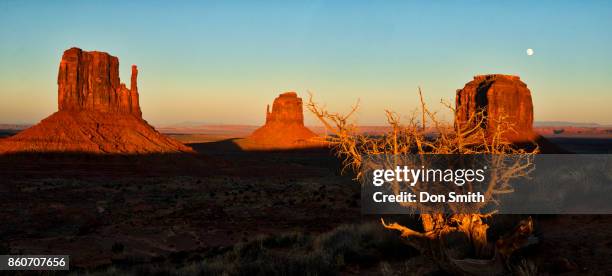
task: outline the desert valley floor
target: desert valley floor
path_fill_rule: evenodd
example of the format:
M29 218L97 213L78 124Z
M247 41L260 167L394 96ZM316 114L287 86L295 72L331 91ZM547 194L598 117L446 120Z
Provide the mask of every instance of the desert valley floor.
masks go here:
M367 227L389 240L387 245L366 242L359 250L345 252L340 263L330 271L344 274L393 272L400 267L418 266L429 261L401 243L395 234L381 229L378 216L361 216L360 211L360 188L350 174L341 175L341 163L326 149L247 152L240 150L227 135L173 134L174 138L188 142L198 153L192 154L109 156L50 154L26 154L2 156L0 162L0 254L7 252L23 254L70 254L73 267L94 271L115 268L127 269L145 264L176 268L190 263L220 256L263 237L279 237L275 246L257 245L272 253L293 250L295 240L281 242L283 237L314 237L325 235L342 239L341 230L347 227ZM527 249L524 254L535 256L544 271L552 272L601 270L612 271L609 257L612 253L612 216L592 215L588 216L535 216L538 244ZM610 152L612 138L556 138L551 141L576 152ZM521 216L497 216L490 235L497 233L506 225L513 225ZM416 225L414 217L387 217ZM420 271L424 274L436 273L435 269Z

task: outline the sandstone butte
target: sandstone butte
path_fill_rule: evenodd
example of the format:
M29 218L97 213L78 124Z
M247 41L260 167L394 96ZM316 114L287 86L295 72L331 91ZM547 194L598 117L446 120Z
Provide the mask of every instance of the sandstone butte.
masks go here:
M491 133L497 128L500 118L504 118L504 123L510 126L504 134L503 139L512 142L525 142L534 141L537 137L533 129L533 107L531 93L526 84L522 82L518 76L496 74L482 75L475 76L473 80L467 83L463 89L457 90L456 97L456 105L455 126L465 128L477 125L476 120L469 121L482 110L485 119L480 126L486 128L487 133Z
M315 140L317 135L309 129L304 126L303 107L302 99L294 92L287 92L279 95L274 101L271 110L268 104L266 114L266 121L264 125L254 131L251 135L239 142L239 146L244 149L251 150L290 149L320 147L325 145L323 142Z
M35 125L11 137L0 140L0 153L33 152L60 152L116 154L135 154L158 153L192 152L192 149L175 140L160 134L142 118L137 83L138 68L132 65L131 82L129 90L119 79L119 59L106 53L95 51L83 51L78 48L71 48L64 52L60 63L58 77L58 111Z

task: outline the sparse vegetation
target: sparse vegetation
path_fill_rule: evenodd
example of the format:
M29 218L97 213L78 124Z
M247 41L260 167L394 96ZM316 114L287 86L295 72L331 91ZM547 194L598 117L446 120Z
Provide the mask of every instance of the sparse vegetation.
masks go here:
M101 270L91 271L82 271L78 274L95 275L103 274L126 275L335 275L352 265L366 267L370 266L375 272L380 258L393 259L395 254L400 253L405 256L416 255L413 250L399 242L399 237L383 229L374 223L366 223L358 225L342 225L331 231L321 234L308 234L300 232L293 232L275 235L259 236L249 241L239 243L232 247L198 261L182 263L177 266L170 263L162 263L158 265L134 265L125 267L115 266Z

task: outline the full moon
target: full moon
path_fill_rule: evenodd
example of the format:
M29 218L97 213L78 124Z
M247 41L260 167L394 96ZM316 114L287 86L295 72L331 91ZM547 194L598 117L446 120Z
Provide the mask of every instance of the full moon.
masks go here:
M534 50L530 48L526 50L526 52L528 56L532 56L534 54Z

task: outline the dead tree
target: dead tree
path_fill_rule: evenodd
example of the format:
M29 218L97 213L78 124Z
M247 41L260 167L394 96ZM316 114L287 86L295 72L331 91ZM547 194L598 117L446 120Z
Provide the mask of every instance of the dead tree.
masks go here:
M357 180L363 177L361 168L364 164L363 156L369 155L448 154L464 154L519 155L524 157L509 165L505 164L503 168L492 173L486 191L486 198L493 201L496 194L512 192L509 182L512 178L524 177L533 169L532 158L538 151L537 147L530 152L517 147L502 138L505 132L512 131L512 125L502 117L496 118L499 122L494 132L480 127L485 119L483 113L471 115L470 122L463 128L438 120L436 112L431 112L426 106L419 87L420 108L408 117L407 123L402 123L397 113L385 110L389 129L382 135L373 136L360 133L357 126L351 121L351 117L358 109L358 103L345 115L338 113L331 113L314 102L311 94L307 107L327 129L328 134L324 139L331 144L337 155L344 163L343 170L355 171ZM513 252L526 245L533 230L533 221L529 218L520 222L514 230L494 241L487 240L488 225L486 219L492 216L495 212L483 214L479 212L443 214L422 209L419 215L423 230L417 231L397 223L387 223L381 218L382 227L399 232L404 242L435 260L446 272L479 275L492 275L510 272L530 274L535 270L528 264L512 264L509 260ZM394 183L392 188L395 193L406 190L400 188L398 183ZM455 109L446 102L440 103L454 113ZM402 203L409 207L410 203Z

